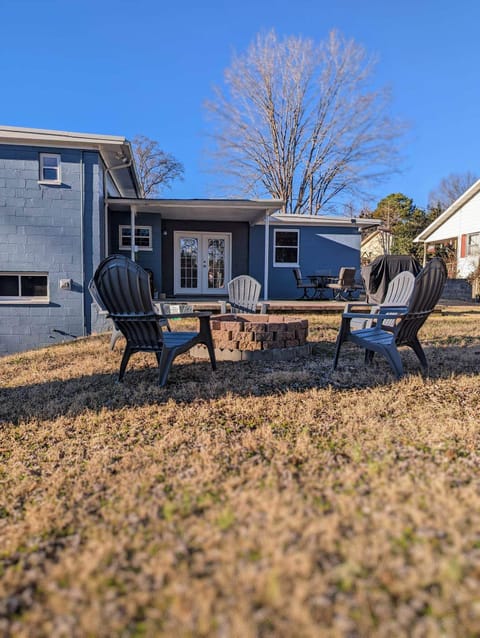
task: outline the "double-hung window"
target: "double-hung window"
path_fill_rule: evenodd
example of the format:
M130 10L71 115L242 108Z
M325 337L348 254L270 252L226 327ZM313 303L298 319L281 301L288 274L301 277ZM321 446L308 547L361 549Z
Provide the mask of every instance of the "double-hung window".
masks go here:
M152 251L152 226L135 226L135 235L134 244L138 250L145 251ZM120 250L131 250L131 226L127 225L119 225L119 246Z
M48 274L35 272L0 272L0 302L22 302L27 303L32 302L41 303L48 302Z
M467 256L476 256L480 255L480 233L469 234L467 240Z
M299 230L293 229L274 229L274 266L279 267L294 267L299 266Z
M39 161L40 170L39 179L40 183L61 185L61 156L58 154L44 153L40 153L40 163Z

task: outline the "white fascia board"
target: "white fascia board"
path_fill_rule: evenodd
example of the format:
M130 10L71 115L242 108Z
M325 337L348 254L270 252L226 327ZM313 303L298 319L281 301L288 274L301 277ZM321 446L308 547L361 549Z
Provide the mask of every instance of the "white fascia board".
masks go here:
M108 144L117 145L126 143L126 138L119 136L103 135L52 130L16 127L6 126L0 125L0 141L4 141L8 143L24 143L22 144L34 143L38 144L43 143L49 144L56 143L60 144L71 143L78 145L90 144L94 146L101 144Z
M377 219L344 217L307 215L285 214L275 214L270 218L273 223L279 222L287 224L320 226L365 227L379 226L383 221Z

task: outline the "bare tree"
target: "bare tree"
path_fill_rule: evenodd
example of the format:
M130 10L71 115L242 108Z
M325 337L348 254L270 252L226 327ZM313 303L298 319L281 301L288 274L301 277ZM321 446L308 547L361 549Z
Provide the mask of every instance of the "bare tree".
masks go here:
M401 127L390 120L386 113L390 95L385 89L373 90L369 86L373 63L361 46L333 31L327 40L318 46L308 39L289 37L282 40L272 31L265 35L259 35L244 55L236 56L225 74L225 90L215 87L215 97L205 105L215 124L213 137L216 142L215 155L221 170L230 174L247 194L259 196L269 195L286 201L285 211L289 213L317 213L329 206L338 195L359 195L369 182L376 182L388 173L397 157L396 143Z
M184 166L171 155L164 152L159 146L158 142L141 135L137 135L132 142L133 149L137 167L139 179L144 191L146 197L159 194L162 189L170 187L172 181L177 178L183 179Z
M453 173L442 179L437 187L429 193L428 208L439 213L444 211L470 187L479 178L473 173L469 171L464 173Z

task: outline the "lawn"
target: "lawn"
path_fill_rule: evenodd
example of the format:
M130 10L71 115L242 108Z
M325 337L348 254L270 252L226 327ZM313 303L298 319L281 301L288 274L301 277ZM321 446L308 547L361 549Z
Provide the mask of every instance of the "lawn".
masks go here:
M407 376L397 383L382 359L365 369L361 352L346 344L336 373L330 371L339 316L308 316L315 354L308 358L276 363L220 363L216 372L184 355L176 360L167 387L157 388L154 356L136 355L122 385L115 382L122 348L109 352L107 335L0 359L0 635L16 637L201 637L238 638L479 636L480 630L480 313L474 306L467 311L455 307L431 317L420 334L432 367L429 378L422 378L415 355L401 349Z

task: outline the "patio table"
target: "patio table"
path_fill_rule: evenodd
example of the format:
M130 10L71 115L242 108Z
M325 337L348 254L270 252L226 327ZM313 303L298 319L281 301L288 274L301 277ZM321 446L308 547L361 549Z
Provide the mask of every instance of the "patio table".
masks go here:
M331 296L327 294L327 284L332 281L337 279L330 275L322 274L314 274L310 275L307 275L308 278L312 283L315 287L315 291L312 298L315 299L325 299L323 300L331 299Z

